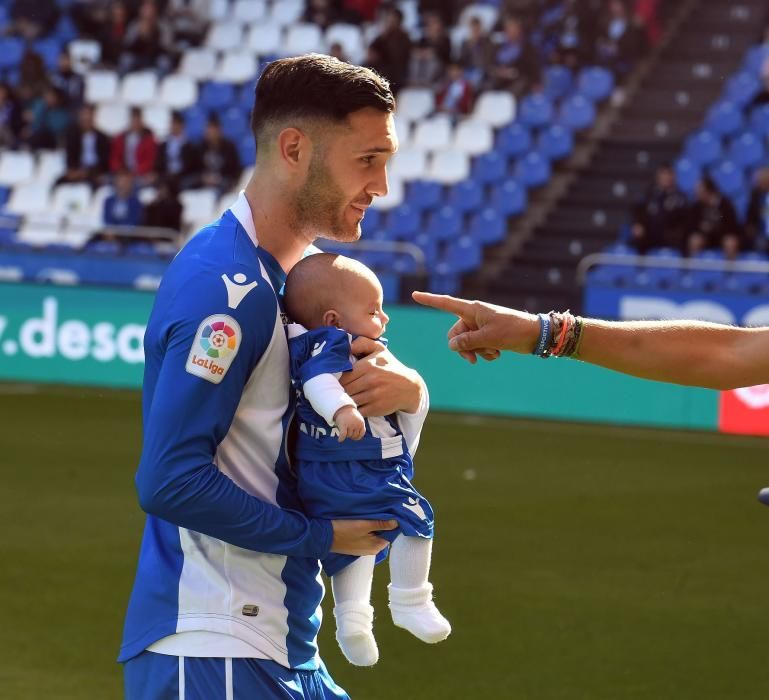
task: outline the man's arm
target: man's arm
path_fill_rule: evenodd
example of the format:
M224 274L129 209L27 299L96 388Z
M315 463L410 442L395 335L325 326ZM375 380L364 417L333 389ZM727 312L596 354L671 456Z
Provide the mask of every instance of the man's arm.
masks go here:
M647 379L717 389L727 389L769 382L769 328L746 329L702 322L676 321L641 322L613 322L588 319L584 323L579 359L617 371ZM447 296L415 292L413 296L416 302L455 314L460 318L449 331L449 347L474 362L476 353L506 350L522 353L531 353L539 336L539 321L535 315L481 302L472 302Z

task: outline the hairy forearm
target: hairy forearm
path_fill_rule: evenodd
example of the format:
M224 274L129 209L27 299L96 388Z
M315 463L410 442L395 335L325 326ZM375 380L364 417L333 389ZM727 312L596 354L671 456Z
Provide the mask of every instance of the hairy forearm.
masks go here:
M707 323L686 321L610 322L590 319L586 321L579 355L582 360L635 376L660 381L718 389L726 389L765 383L769 383L769 328L747 329Z

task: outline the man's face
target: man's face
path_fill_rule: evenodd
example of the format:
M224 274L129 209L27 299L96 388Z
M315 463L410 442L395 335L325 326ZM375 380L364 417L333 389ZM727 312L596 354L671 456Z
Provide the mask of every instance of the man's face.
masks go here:
M361 233L360 224L368 207L376 196L385 196L388 190L386 164L398 146L392 115L372 108L366 108L349 115L345 125L332 125L319 132L304 184L298 190L295 197L295 209L300 228L313 235L344 242L359 240Z
M669 189L673 187L674 183L674 175L672 170L667 168L660 168L657 173L657 182L658 186L662 189Z

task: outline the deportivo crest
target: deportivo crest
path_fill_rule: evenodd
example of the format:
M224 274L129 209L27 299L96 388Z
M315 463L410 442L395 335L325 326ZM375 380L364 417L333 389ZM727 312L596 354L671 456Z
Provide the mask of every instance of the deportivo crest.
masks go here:
M212 383L217 384L221 382L236 356L242 340L242 335L240 327L236 320L230 316L218 314L210 316L201 323L195 335L185 368L187 372Z

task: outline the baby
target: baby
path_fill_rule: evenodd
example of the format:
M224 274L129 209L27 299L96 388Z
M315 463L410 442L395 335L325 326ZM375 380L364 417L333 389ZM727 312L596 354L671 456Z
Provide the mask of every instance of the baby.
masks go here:
M428 501L412 486L413 466L408 444L399 426L398 414L365 419L339 383L340 374L353 368L350 344L357 335L379 340L389 319L382 308L382 287L374 273L364 265L344 256L321 253L306 257L291 270L285 285L286 311L293 322L288 328L292 383L297 392L297 418L299 426L296 455L299 494L309 517L398 520L398 528L380 535L391 541L389 605L393 622L429 644L443 641L452 629L432 601L432 585L428 582L433 538L433 512ZM324 570L331 577L338 642L346 658L354 665L371 666L378 660L378 650L372 629L374 611L369 602L376 556L355 557L332 554L323 562ZM414 450L419 438L412 440Z

